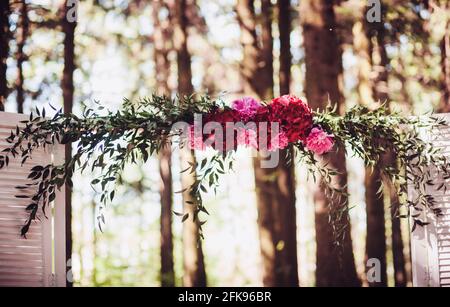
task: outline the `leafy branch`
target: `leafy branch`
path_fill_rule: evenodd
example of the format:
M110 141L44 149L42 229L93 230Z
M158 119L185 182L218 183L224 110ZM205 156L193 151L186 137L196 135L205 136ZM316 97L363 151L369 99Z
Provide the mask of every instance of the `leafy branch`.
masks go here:
M412 217L413 223L413 229L418 225L422 226L428 224L417 214L411 214L413 208L415 212L425 212L429 210L437 216L441 214L441 210L435 207L435 200L433 196L427 193L427 187L434 186L438 177L431 174L436 171L441 174L444 179L450 179L450 165L448 160L439 148L435 148L426 138L426 134L435 133L447 125L446 121L436 116L410 117L403 116L399 113L390 113L386 108L382 107L375 110L370 110L361 106L356 106L350 110L343 116L338 116L334 109L329 108L323 112L317 112L314 117L315 122L334 134L335 139L340 143L350 148L354 155L360 157L368 168L378 167L382 173L396 187L399 202L394 204L396 212L399 212L401 207L406 207L408 215L399 217ZM408 184L412 185L417 194L413 199L408 199ZM436 190L446 189L445 184L440 184Z
M72 158L61 165L38 166L30 171L29 179L33 181L27 188L35 187L35 191L30 195L21 194L17 197L30 199L32 202L27 208L30 214L21 232L23 236L28 232L31 222L36 219L36 214L39 206L45 213L45 209L52 200L55 189L60 188L65 184L72 185L71 176L76 171L84 172L87 168L91 170L100 169L101 175L90 183L94 186L99 186L101 193L100 199L103 207L115 197L115 183L127 163L135 163L139 160L146 161L152 155L171 142L173 136L180 135L182 131L172 131L172 124L181 121L192 123L194 113L207 114L224 106L221 100L212 100L208 95L196 100L191 96L178 97L174 99L163 96L154 95L135 104L130 101L125 100L122 110L114 112L105 109L97 104L97 110L86 108L81 117L72 114L64 115L60 109L52 119L45 119L45 109L41 111L37 109L30 116L28 120L22 122L23 127L17 127L6 140L12 145L5 149L0 156L0 169L9 165L10 157L21 157L23 164L30 158L34 150L56 144L76 143L75 152ZM101 213L98 219L100 227L104 217ZM16 187L20 190L25 187Z

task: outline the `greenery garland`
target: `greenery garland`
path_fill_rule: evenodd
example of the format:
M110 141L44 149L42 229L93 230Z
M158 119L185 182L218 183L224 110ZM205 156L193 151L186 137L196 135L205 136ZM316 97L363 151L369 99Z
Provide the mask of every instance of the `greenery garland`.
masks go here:
M72 158L61 165L48 164L32 167L28 177L33 183L15 188L21 191L16 197L31 199L26 209L30 214L20 233L25 236L39 209L45 213L48 204L55 199L55 192L65 184L72 185L71 176L77 171L101 169L101 175L92 181L91 185L100 187L101 208L114 199L115 186L125 165L130 162L147 161L150 156L160 151L165 146L171 146L174 136L180 136L182 132L171 129L173 124L180 121L192 123L195 114L207 115L228 108L220 98L187 96L171 98L155 94L136 103L126 100L119 111L110 111L97 104L96 108L85 108L82 115L65 114L59 109L52 119L47 119L44 110L36 109L35 114L30 114L29 120L23 121L7 139L11 146L5 149L0 156L0 169L8 165L10 157L21 157L22 164L32 157L33 151L50 145L75 143L76 147ZM424 129L434 129L446 125L445 121L434 116L420 117L405 117L398 113L391 113L384 106L373 111L361 106L355 106L341 116L331 107L323 111L312 112L313 124L319 126L332 135L340 150L345 150L361 158L367 167L376 167L396 186L399 202L395 205L398 213L401 207L405 207L407 214L398 217L412 217L413 228L427 224L418 215L410 213L413 207L417 211L431 210L436 216L441 214L432 196L426 193L426 187L434 184L430 165L439 170L445 179L450 178L449 163L440 151L422 138L420 132ZM335 185L335 178L340 174L326 164L327 155L319 156L307 149L303 142L291 143L293 155L288 157L289 162L299 162L305 165L314 180L320 176L322 186L330 200L330 220L338 245L348 222L342 213L349 210L345 188ZM194 200L191 205L195 206L193 221L199 224L200 235L203 239L202 226L205 221L200 219L200 212L208 213L202 202L202 194L217 187L221 175L233 168L233 150L217 153L204 159L184 170L196 173L196 181L188 189ZM407 185L411 183L418 192L416 199L407 199ZM101 209L98 217L99 227L105 220ZM24 192L31 187L35 188L33 194L29 195ZM183 213L176 213L185 221L189 216ZM182 148L185 144L181 139L177 145ZM396 156L394 164L387 156ZM437 189L446 189L442 183Z

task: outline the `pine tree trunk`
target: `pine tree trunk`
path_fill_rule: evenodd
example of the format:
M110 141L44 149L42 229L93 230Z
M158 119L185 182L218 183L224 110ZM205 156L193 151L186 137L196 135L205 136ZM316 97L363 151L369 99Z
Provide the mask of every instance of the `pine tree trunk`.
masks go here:
M369 282L369 286L387 286L386 255L386 244L385 227L384 204L383 192L380 190L382 185L381 175L379 169L379 164L372 167L367 167L365 171L365 192L366 214L367 233L366 238L366 250L365 261L374 258L380 260L380 269L381 275L380 282ZM362 104L369 108L378 108L380 104L374 100L374 83L370 76L373 70L372 63L372 46L365 17L365 5L361 3L358 19L353 26L354 46L355 51L358 56L358 93ZM370 267L365 268L370 270Z
M401 229L401 225L398 210L396 210L396 205L399 201L397 192L394 187L390 187L390 199L391 207L390 212L391 216L392 240L393 264L394 268L394 277L395 287L407 287L407 276L405 264L404 248Z
M301 0L300 5L300 14L303 31L305 51L306 75L306 94L308 102L312 109L324 109L330 99L332 103L337 103L339 113L346 111L342 95L342 58L339 44L337 38L333 1L321 0ZM314 192L317 248L316 255L317 259L316 280L316 286L359 286L360 284L356 271L352 246L350 227L348 215L344 214L340 223L349 223L344 235L343 248L339 249L335 246L333 232L329 222L329 205L336 206L336 204L331 204L320 187L316 184ZM326 156L330 162L329 166L338 170L341 174L338 179L340 186L344 187L347 181L344 150L342 148L337 152L333 152Z
M399 202L398 195L395 187L390 184L388 189L384 192L389 193L390 203L391 232L392 246L395 287L405 287L407 283L407 276L405 263L404 248L402 236L400 220L398 216L399 214L396 209ZM377 24L376 33L376 51L380 60L379 66L377 70L379 73L376 81L375 92L376 99L383 102L386 102L386 108L390 107L389 101L388 84L388 66L390 62L386 50L385 33L384 24ZM388 165L394 165L396 163L396 158L392 153L386 157ZM382 10L386 10L384 6Z
M257 200L260 246L263 264L263 285L268 286L298 286L295 199L295 187L294 170L292 166L286 165L285 154L284 150L280 154L280 160L276 168L261 168L261 157L254 158L255 181ZM244 57L241 68L241 74L244 80L244 90L246 94L263 99L271 99L273 95L273 52L271 27L272 23L272 7L270 1L261 1L261 37L262 47L258 46L258 38L256 32L256 20L253 1L249 0L239 0L236 7L239 23L241 27L241 42L243 47ZM284 69L283 74L288 73Z
M159 156L160 184L161 214L161 224L160 228L161 236L161 286L171 287L175 286L174 262L173 255L172 214L172 193L171 146L168 144L161 149ZM154 56L157 87L157 94L170 95L168 83L170 72L170 62L168 58L169 49L167 45L171 38L167 27L168 23L161 24L158 14L163 6L162 1L154 1L152 4L154 24L155 27L153 36L154 44Z
M282 219L286 225L284 228L284 235L280 238L289 244L285 245L286 251L284 257L285 266L291 268L285 279L287 281L286 285L295 286L299 286L298 273L297 244L296 204L296 197L295 192L296 188L295 179L295 168L293 164L287 166L284 158L287 154L287 150L282 150L279 155L284 159L280 162L280 176L278 180L279 189L284 198L280 198L280 204L285 204L282 211L284 215ZM280 95L290 94L291 68L292 61L290 40L291 26L291 9L290 0L278 0L278 23L280 39L280 66L279 77ZM293 149L288 149L292 155Z
M199 287L206 286L206 276L201 242L199 239L199 231L198 224L192 221L194 214L194 205L187 203L195 201L187 190L182 193L183 201L184 213L189 213L190 218L183 223L183 258L184 268L183 285L189 287ZM191 63L190 55L187 48L187 34L188 20L186 14L187 4L186 0L176 0L176 20L174 41L177 52L178 80L178 89L180 95L191 95L193 92L192 80ZM195 163L195 157L194 152L185 147L180 150L181 167L184 169L189 166L189 163ZM189 188L195 181L195 173L185 172L181 173L182 189Z
M366 264L369 259L376 259L380 261L380 271L381 275L380 281L369 282L369 287L387 287L386 255L386 245L385 228L384 207L383 194L378 192L381 185L381 176L378 165L374 165L373 170L369 168L366 169L365 183L366 190L365 194L366 204L367 229L366 244Z
M292 58L290 49L291 47L290 43L291 23L291 9L290 0L278 0L277 4L278 8L278 24L280 44L280 68L279 75L280 91L280 95L289 94L290 90L291 72L291 64Z
M171 287L175 286L174 260L173 259L173 246L172 223L172 185L171 162L171 149L170 145L166 145L161 151L159 155L159 166L161 179L160 184L161 210L161 224L160 228L161 234L161 285L167 287Z
M383 194L377 194L381 184L381 174L379 170L379 166L375 164L373 173L366 169L366 203L367 225L366 250L366 260L373 258L378 259L381 265L380 270L381 274L380 282L369 282L369 287L387 287L387 281L386 247L385 224L385 212L384 207ZM388 103L387 80L388 77L386 67L388 59L385 51L384 40L381 36L383 32L382 25L379 25L377 33L377 52L379 55L380 61L378 69L378 76L374 88L374 94L376 99L379 103L384 102ZM396 159L394 157L389 159ZM377 105L372 106L376 107Z
M75 60L75 43L74 38L75 34L76 22L70 22L67 18L67 13L70 8L69 1L65 0L63 12L65 13L61 20L62 29L65 36L63 41L64 49L64 65L61 85L63 94L64 114L71 114L72 112L74 100L74 84L73 75L76 67ZM66 231L66 261L70 260L72 256L72 189L66 183L65 188ZM65 149L65 160L67 161L71 159L72 155L72 149L71 144L66 144ZM67 286L72 286L71 282L67 281ZM67 270L70 270L70 266L67 266Z
M9 27L9 15L10 13L9 0L0 1L0 112L5 110L6 99L8 95L8 91L7 78L6 74L7 72L7 61L9 54L9 34L10 36Z
M24 48L28 35L29 24L28 15L28 11L27 4L25 0L21 0L18 5L20 14L19 16L16 41L17 43L17 77L15 87L16 87L17 101L17 113L23 113L23 109L25 97L24 84L24 80L23 65L26 59L26 56L24 52Z
M441 78L441 91L442 91L440 104L439 111L442 112L450 112L450 17L447 22L446 31L440 45L441 53L441 71L442 69ZM450 8L446 8L447 11L450 11ZM449 4L446 5L449 6Z

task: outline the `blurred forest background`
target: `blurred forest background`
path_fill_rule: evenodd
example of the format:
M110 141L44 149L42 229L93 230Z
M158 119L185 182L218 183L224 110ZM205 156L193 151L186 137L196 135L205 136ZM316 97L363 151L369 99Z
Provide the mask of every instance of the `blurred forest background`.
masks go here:
M373 108L384 102L391 108L407 114L422 114L428 111L450 111L450 3L446 0L411 1L391 0L376 1L362 0L179 0L157 1L133 0L0 0L0 110L25 113L48 104L63 106L65 112L81 113L83 103L89 106L97 101L111 109L119 107L124 97L132 100L152 94L205 93L231 101L246 94L263 100L287 93L305 97L312 108L324 108L328 99L337 104L340 112L356 104L363 104ZM180 160L194 159L190 152L165 151L144 165L130 166L124 173L115 201L106 210L106 224L102 233L97 227L97 196L89 184L95 174L76 175L73 193L66 202L72 213L68 237L72 244L72 269L75 286L137 285L152 286L248 286L298 286L406 286L411 284L408 225L389 205L397 200L390 187L384 184L379 172L364 169L362 162L356 158L339 156L333 157L331 163L343 172L341 182L349 182L351 227L347 232L342 258L334 247L323 193L307 179L301 165L262 169L246 149L238 150L235 172L226 175L217 194L207 193L205 203L210 213L205 229L205 239L197 249L197 231L193 223L183 222L171 210L183 211L182 205L187 196L177 193L193 178L184 173L180 177ZM375 257L381 262L381 283L368 283L366 276L366 261Z

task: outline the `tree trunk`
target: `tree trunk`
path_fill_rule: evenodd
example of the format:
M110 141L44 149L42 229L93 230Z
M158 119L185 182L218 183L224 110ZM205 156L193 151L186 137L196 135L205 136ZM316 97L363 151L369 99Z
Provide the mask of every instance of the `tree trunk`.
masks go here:
M342 58L339 44L337 39L333 1L321 0L301 0L300 5L300 14L303 31L305 51L306 75L306 94L310 106L314 109L318 108L323 110L330 98L332 103L337 103L338 111L342 114L345 110L342 94ZM329 206L336 206L341 204L330 203L320 186L316 184L314 193L317 249L316 254L317 258L316 281L317 286L360 286L360 281L357 275L354 260L348 214L343 214L341 223L349 223L345 229L343 247L339 248L335 246L332 228L329 222ZM329 166L338 170L341 174L338 179L338 183L342 187L346 186L347 178L344 149L327 155L330 161ZM338 264L337 258L341 260Z
M161 179L160 184L161 210L161 267L161 285L167 287L171 287L175 286L174 260L173 259L173 246L172 223L172 185L171 162L171 149L170 145L166 145L161 151L159 155L159 166Z
M384 208L383 193L379 191L381 184L381 176L378 165L374 165L373 170L369 168L366 169L365 183L366 190L365 194L366 204L367 233L366 238L366 264L369 259L377 259L380 263L380 281L369 282L369 287L387 287L386 255L386 246L385 227ZM370 270L370 266L365 268Z
M260 77L263 90L260 94L261 99L265 99L268 100L273 98L274 94L273 89L274 85L273 50L273 46L272 23L273 19L272 16L273 14L271 0L261 0L261 14L259 19L260 23L261 35L260 39L261 45L259 50L260 58L261 72Z
M160 184L161 214L161 224L160 228L161 236L161 285L167 287L171 287L175 286L174 262L173 255L172 214L172 182L171 159L171 148L170 143L161 149L159 156ZM158 14L163 6L162 1L154 1L152 4L154 24L155 27L153 36L154 44L154 56L157 87L157 94L170 95L168 83L170 72L170 62L168 58L169 49L167 45L171 38L168 27L170 23L166 21L162 24L159 19Z
M294 164L288 165L284 158L287 154L286 149L279 153L283 158L280 162L278 183L280 194L280 203L285 205L282 212L285 214L281 217L285 222L284 235L281 239L289 243L285 245L286 251L284 258L285 266L291 268L289 274L285 278L287 285L294 286L299 286L298 273L297 244L296 208L295 181L295 169ZM290 40L291 28L291 9L290 0L279 0L277 4L278 10L278 21L280 45L280 66L279 77L280 95L290 94L291 68L292 61ZM288 149L292 155L294 149Z
M353 35L353 43L354 51L358 58L358 80L357 91L362 104L371 107L375 105L374 96L374 86L371 74L373 70L372 63L372 49L373 49L367 28L364 12L365 5L361 4L362 6L359 10L358 20L354 23L352 31Z
M378 286L382 287L387 285L386 256L386 247L385 224L383 191L381 191L382 183L381 174L379 170L380 166L377 164L372 167L367 167L365 173L365 187L366 221L367 228L366 241L366 250L365 261L374 258L380 260L380 267L381 277L379 282L369 282L369 286L373 287ZM365 14L365 4L360 5L358 19L353 26L354 46L355 51L358 56L358 93L362 104L373 109L381 105L374 100L374 90L375 86L371 78L371 74L373 70L372 63L372 46ZM366 266L367 271L372 268Z
M442 92L439 110L441 112L450 112L450 17L447 21L446 30L443 38L440 45L441 53L441 67L442 71L441 76L441 88ZM450 10L448 7L449 5L447 3L447 8L444 8L448 11Z
M0 1L0 112L5 110L6 99L8 95L7 74L7 61L9 54L9 34L10 36L9 27L9 15L10 13L9 0Z
M263 264L263 285L268 286L298 286L295 199L295 183L293 167L286 164L285 158L286 152L282 151L280 155L280 161L276 168L261 168L261 157L254 158L255 181L257 200L260 246ZM271 99L273 95L273 53L271 28L272 24L272 7L270 1L261 1L261 39L262 46L258 46L258 38L256 32L256 21L253 0L239 0L236 8L241 31L241 41L243 48L244 58L241 68L241 74L244 80L244 93L263 99ZM285 75L290 73L282 70ZM287 42L283 42L285 47Z
M24 81L23 64L26 60L26 56L24 52L24 48L28 35L29 24L28 15L28 10L26 0L21 0L18 5L20 14L19 17L17 31L17 36L16 40L17 44L17 77L15 87L16 87L17 101L17 113L23 113L23 109L25 97L24 85Z
M289 94L290 90L291 72L291 58L292 58L290 49L291 47L290 43L291 23L291 9L290 0L278 0L277 4L278 8L278 24L280 44L280 72L279 70L280 95Z
M392 246L395 287L405 287L407 283L407 276L405 264L404 248L402 236L400 220L398 216L397 205L399 202L398 195L395 187L389 184L389 187L385 192L389 194L391 208L390 209L392 240ZM379 73L376 81L375 92L376 99L383 102L386 102L386 108L390 107L389 101L388 82L388 67L390 63L386 50L385 33L384 25L382 24L377 24L376 33L376 51L380 60L377 70ZM386 157L388 164L393 165L396 163L396 158L392 153ZM382 10L386 10L384 6Z
M397 192L394 187L390 187L390 201L391 205L390 212L391 216L392 240L393 264L394 268L394 275L395 287L407 287L407 276L405 264L404 248L401 229L401 225L398 210L396 209L398 202L398 196ZM394 161L396 159L391 159Z
M184 268L183 285L189 287L201 287L206 286L206 276L201 242L199 236L199 231L198 224L192 221L195 206L188 202L195 202L187 190L182 193L183 199L184 214L189 213L190 218L183 223L183 258ZM190 55L187 46L187 34L188 20L186 14L186 0L176 0L176 17L174 42L177 53L178 79L178 89L180 95L189 95L193 94L191 63ZM195 163L195 157L194 152L185 147L180 150L181 168L184 169L189 166L188 162ZM181 175L182 188L185 189L190 187L195 180L196 173L183 172Z
M390 212L392 236L391 236L394 272L395 287L404 287L407 283L407 276L405 264L404 247L402 238L400 221L398 216L397 205L399 202L398 195L395 186L394 188L391 183L385 192L386 194L387 192L390 199ZM386 51L385 32L384 23L376 23L374 26L376 31L372 34L375 36L376 45L375 51L378 55L380 63L375 63L378 74L376 80L374 90L375 97L378 101L386 103L386 108L390 107L389 101L388 82L388 67L390 62ZM396 158L393 154L389 154L385 159L387 164L392 165L396 163ZM384 269L385 264L382 263L382 280L381 285L387 285ZM386 7L382 6L383 14L385 14Z
M67 14L71 7L69 1L65 0L64 7L62 11L66 13L61 18L61 23L64 34L64 65L61 85L63 94L64 114L71 114L74 100L74 84L73 75L76 67L75 60L75 43L74 39L76 24L76 22L70 22L67 17ZM65 187L66 227L66 260L70 261L72 254L72 190L66 183ZM71 159L72 155L72 149L71 144L65 144L65 160L67 161ZM71 282L67 280L67 286L72 286ZM70 266L67 266L67 270L70 270Z

